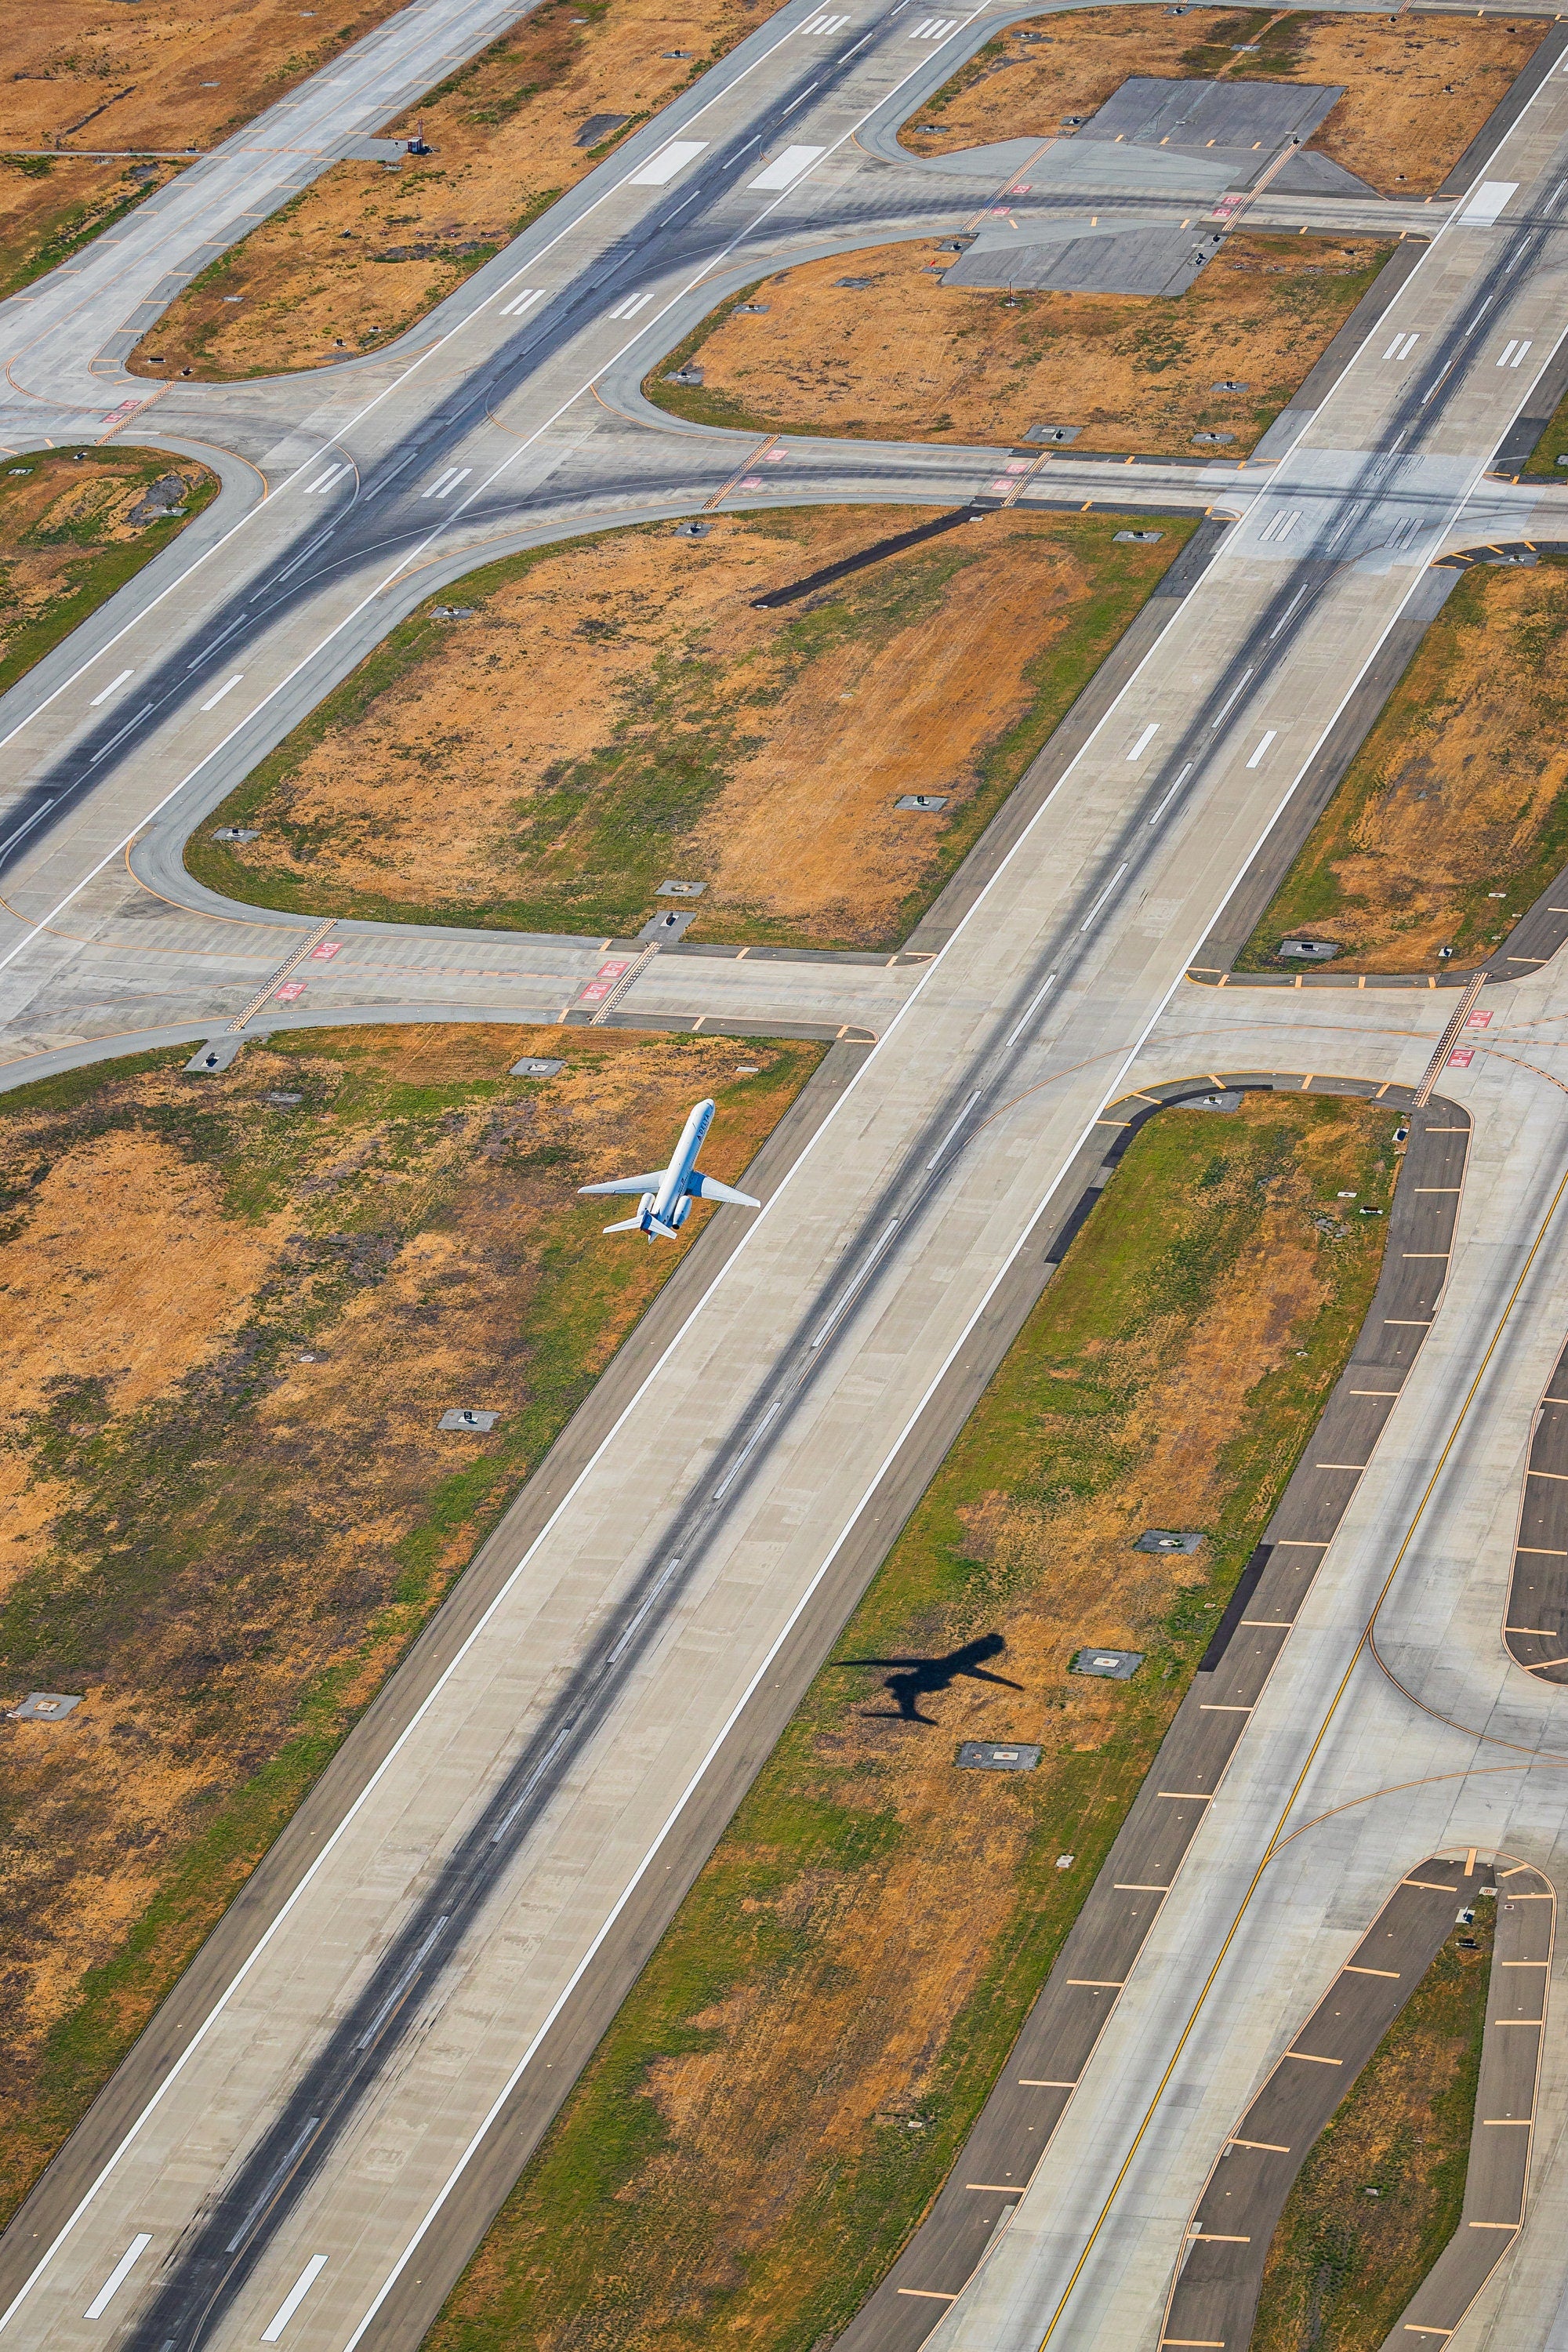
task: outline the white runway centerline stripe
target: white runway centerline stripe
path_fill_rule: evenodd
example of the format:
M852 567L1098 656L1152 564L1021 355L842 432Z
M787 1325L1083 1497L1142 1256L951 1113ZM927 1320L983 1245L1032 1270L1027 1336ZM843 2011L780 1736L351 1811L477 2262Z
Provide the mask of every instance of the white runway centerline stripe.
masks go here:
M630 175L627 184L635 186L660 186L665 184L706 148L708 142L674 141L658 153L639 171Z
M212 697L200 706L203 712L212 711L222 701L243 678L244 673L237 673L232 675Z
M83 2314L88 2320L96 2320L103 2315L110 2301L138 2259L151 2242L150 2233L138 2233L114 2267L95 2298Z
M92 698L89 707L97 708L109 699L134 674L131 668L125 668L98 694Z
M785 189L826 151L822 146L792 145L763 170L748 186L755 191Z
M520 315L543 296L546 289L536 288L523 289L511 299L500 309L498 315L501 317L511 317Z
M263 2331L260 2339L263 2343L276 2343L315 2280L326 2265L328 2257L322 2253L312 2257L269 2324Z
M1129 762L1136 761L1142 754L1159 730L1159 722L1150 722L1144 729L1126 756Z
M655 289L647 289L629 297L609 313L611 319L626 320L635 317L654 297Z

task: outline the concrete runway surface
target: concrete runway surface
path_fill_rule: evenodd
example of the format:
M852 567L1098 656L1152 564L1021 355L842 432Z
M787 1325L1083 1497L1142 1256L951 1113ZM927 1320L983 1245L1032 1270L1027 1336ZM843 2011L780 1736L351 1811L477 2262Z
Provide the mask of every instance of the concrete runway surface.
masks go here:
M1568 37L1554 29L1451 188L1409 246L1249 463L1126 467L994 450L789 439L757 491L753 436L693 429L647 409L637 383L725 289L795 258L964 226L1003 193L1038 242L1072 237L1111 199L1139 226L1201 225L1227 190L1189 158L1164 171L1019 141L921 165L889 143L898 122L1023 5L926 19L903 5L827 18L794 0L391 352L315 377L161 393L132 415L119 355L175 283L321 164L520 13L416 3L322 78L138 212L123 247L0 308L9 352L0 430L14 446L126 431L219 465L223 496L182 539L0 702L0 1045L9 1083L157 1042L258 1034L288 1019L584 1019L608 942L353 924L287 1015L269 992L322 926L225 905L183 875L189 829L416 602L489 555L616 522L784 501L1201 508L1211 521L899 957L661 952L637 964L616 1020L832 1037L821 1073L758 1161L759 1217L706 1234L0 2242L0 2330L20 2346L414 2346L1036 1297L1126 1117L1110 1106L1237 1077L1415 1094L1452 1016L1478 1020L1450 990L1194 986L1188 970L1258 895L1445 591L1438 558L1488 541L1568 539L1564 493L1488 476L1555 363L1568 268ZM1410 1869L1472 1848L1557 1885L1567 1743L1555 1685L1510 1656L1503 1633L1532 1419L1568 1333L1562 1234L1568 1003L1553 934L1434 1072L1464 1155L1428 1108L1415 1155L1439 1154L1430 1216L1401 1194L1424 1344L1399 1354L1393 1402L1351 1405L1320 1565L1289 1594L1239 1730L1185 1759L1205 1786L1071 2066L1072 2089L928 2341L981 2348L1156 2345L1165 2316L1218 2156ZM1564 2091L1548 2004L1526 2228L1449 2342L1563 2341ZM1364 198L1258 196L1258 219L1347 223ZM1255 1590L1277 1596L1285 1554L1271 1551Z

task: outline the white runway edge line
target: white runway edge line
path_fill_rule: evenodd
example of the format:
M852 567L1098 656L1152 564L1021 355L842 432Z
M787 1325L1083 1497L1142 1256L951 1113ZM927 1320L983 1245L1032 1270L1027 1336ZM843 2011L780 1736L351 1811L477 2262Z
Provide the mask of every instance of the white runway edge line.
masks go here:
M261 500L218 538L178 579L174 580L27 713L0 740L0 750L7 745L164 600L188 583L192 576L261 512L272 495L281 496L299 483L367 416L397 393L451 341L508 296L527 271L537 268L545 257L630 182L625 178L614 181L480 304L453 323L437 341L418 352L398 376L324 438L320 448L280 484L276 494L264 493ZM765 66L795 35L794 27L784 29L763 53L726 82L689 119L693 123L733 93L747 79Z
M400 557L389 571L345 616L319 641L316 646L304 655L284 677L274 689L272 695L265 698L247 716L253 719L271 698L284 690L322 650L339 635L396 579L406 572L411 572L416 567L420 560L439 536L467 510L468 507L508 470L519 462L566 412L584 393L591 389L632 348L647 328L655 325L707 276L712 273L737 247L744 236L753 233L763 221L785 200L783 192L772 199L747 227L738 231L729 243L701 265L689 279L678 286L659 310L645 322L642 328L605 362L592 371L586 378L539 423L531 434L519 443L510 455L468 493L450 513L436 523L429 533L404 556ZM27 927L4 955L0 955L0 971L5 970L32 940L47 929L80 893L106 866L122 855L142 828L153 821L186 784L191 782L210 761L218 757L239 730L238 725L199 761L149 810L143 813L137 822L63 897L39 921ZM824 153L832 153L853 141L861 128L879 108L887 104L901 87L920 70L919 66L912 66L898 79L889 90L884 92L857 118L852 121L848 126ZM721 98L728 95L745 79L771 58L783 42L793 37L787 32L780 36L780 40L731 81L709 102L709 106L718 104ZM416 360L398 383L405 382L414 370L443 347L468 320L460 321L435 344L429 347L420 360ZM478 317L516 281L515 278L509 280L475 312L468 315L470 319ZM616 183L613 188L606 190L605 196L595 200L595 205L586 209L591 212L625 183ZM366 410L358 413L361 417L387 395L384 392L367 405ZM9 2312L0 2315L0 2330L4 2327L9 2315ZM150 612L160 599L155 599L138 618L144 618L146 612ZM569 228L562 230L552 244L572 232ZM234 527L237 531L251 519L247 516ZM192 573L207 559L204 556L191 569ZM977 9L971 12L967 23L981 12ZM580 226L580 220L587 216L586 211L572 226ZM0 739L0 749L11 738ZM709 110L706 105L694 119L700 119L700 113ZM137 625L132 623L127 625L127 629ZM79 677L82 671L79 670L72 675ZM351 425L358 418L348 420ZM340 430L348 430L348 424ZM187 579L192 575L188 572L184 576ZM163 593L169 593L171 590L165 590ZM298 477L289 477L291 481ZM63 687L56 691L64 691ZM47 705L39 705L40 709ZM19 728L12 732L20 731ZM1439 236L1444 233L1440 230Z
M792 1167L758 1218L752 1221L724 1265L691 1311L680 1331L678 1331L575 1479L539 1534L189 2042L168 2069L157 2089L89 2185L3 2313L0 2313L0 2331L5 2330L154 2112L167 2095L361 1810L372 1797L388 1769L437 1699L448 1678L458 1670L473 1643L482 1637L491 1617L500 1609L537 1549L552 1532L556 1521L573 1500L603 1453L614 1440L625 1421L639 1404L649 1385L661 1375L668 1359L688 1328L720 1287L730 1270L742 1259L753 1235L763 1227L768 1210L786 1194L797 1171L807 1163L823 1139L830 1133L838 1117L852 1098L866 1070L897 1031L944 961L948 952L984 908L992 891L1016 857L1023 852L1037 825L1050 810L1058 792L1063 790L1081 761L1113 719L1119 719L1124 698L1138 686L1158 653L1165 632L1163 630L1037 811L1013 849L999 866L993 879L981 893L946 946L937 954L912 988L906 1001ZM538 2046L591 1964L623 1909L629 1901L709 1768L711 1760L753 1696L801 1613L808 1605L822 1578L827 1574L835 1557L852 1533L884 1473L897 1457L931 1395L937 1390L959 1350L967 1341L994 1296L996 1289L1005 1281L1031 1231L1051 1201L1078 1150L1092 1133L1100 1110L1088 1122L1048 1185L1034 1218L1022 1233L942 1366L940 1368L921 1402L888 1455L884 1469L877 1476L496 2101L458 2162L343 2349L343 2352L353 2352L420 2245L528 2066ZM1218 907L1206 918L1201 934L1194 941L1182 968L1134 1040L1100 1097L1100 1109L1112 1099L1184 976L1185 963L1197 950L1202 940L1228 906L1245 874L1270 835L1301 778L1351 700L1365 667L1380 650L1402 615L1423 575L1414 572L1409 586L1376 642L1369 649L1362 669L1349 685L1339 705L1332 709L1300 768L1291 776L1247 857L1238 864L1236 881L1226 889ZM1484 463L1477 466L1459 495L1450 502L1449 511L1439 530L1449 530L1470 498L1484 471ZM118 856L135 836L134 830L104 856L91 873L63 899L55 910L56 915L86 887L86 881ZM892 93L885 93L835 144L843 144ZM142 823L149 822L174 795L188 778L174 785ZM536 439L571 403L569 399L536 430ZM1452 225L1446 222L1427 249L1428 256ZM0 961L0 970L20 951L21 941ZM341 629L356 616L363 604L338 627ZM443 526L437 528L422 545L428 545ZM26 937L32 937L46 925L36 925ZM306 656L297 669L314 656ZM1417 270L1426 264L1426 256L1417 265ZM289 683L293 675L282 681L282 687ZM194 776L205 761L190 772ZM759 64L773 52L768 51ZM1521 392L1521 400L1529 395Z
M668 1358L690 1324L719 1288L731 1269L743 1257L752 1237L763 1225L767 1208L749 1226L704 1296L695 1303L686 1325L677 1333L563 1498L555 1511L177 2059L172 2063L158 2088L83 2194L81 2199L18 2290L4 2313L0 2313L0 2331L4 2331L89 2208L130 2147L177 2081L312 1881L316 1874L326 1863L361 1810L367 1803L400 1751L417 1728L428 1708L434 1704L448 1678L461 1664L471 1645L483 1634L493 1613L503 1604L515 1580L521 1577L538 1546L550 1535L557 1519L574 1499L578 1489L593 1470L603 1452L613 1442L626 1417L637 1407L649 1384L659 1377ZM879 1472L826 1561L802 1598L778 1639L488 2114L483 2119L344 2347L343 2352L353 2352L406 2266L412 2259L531 2062L542 2039L595 1958L604 1940L609 1935L622 1910L634 1895L734 1723L738 1721L823 1578L826 1577L844 1541L848 1538L884 1474ZM1021 855L1037 824L1042 823L1058 791L1063 790L1081 760L1113 719L1119 719L1123 700L1140 685L1144 671L1158 654L1163 637L1163 630L1121 689L1116 696L1100 723L1091 732L1080 751L1064 771L1018 841L952 937L950 949L985 906L992 889L1008 869L1014 856ZM850 1100L864 1073L884 1044L895 1034L946 958L948 948L942 949L911 990L903 1005L773 1196L773 1202L783 1199L798 1170L805 1165L819 1144L828 1134ZM1226 909L1242 879L1277 824L1307 768L1349 704L1363 669L1351 682L1340 704L1332 710L1302 765L1287 784L1247 858L1238 863L1237 878L1226 892L1219 906L1205 920L1201 936L1205 936ZM1092 1131L1099 1111L1086 1124L1071 1151L1066 1157L1044 1194L1035 1218L1024 1231L973 1314L946 1362L941 1367L930 1388L927 1400L946 1375L949 1366L969 1338L1025 1244L1033 1225L1047 1209L1075 1154ZM1180 984L1184 971L1179 971L1152 1012L1143 1029L1137 1036L1101 1097L1100 1108L1111 1100ZM1405 597L1402 598L1375 644L1368 651L1367 661L1373 659L1393 631L1411 596L1414 596L1421 574L1414 573ZM1460 494L1452 503L1442 529L1450 528L1473 493L1485 467L1479 464ZM888 1464L891 1465L924 1408L926 1399L908 1423L888 1455ZM110 850L94 872L122 853L132 835ZM60 903L63 908L85 886L85 879ZM1182 970L1201 944L1201 937L1194 940ZM5 969L20 946L0 960L0 969ZM1447 222L1433 241L1435 247L1450 226ZM179 784L158 805L161 808L181 789ZM554 420L553 415L537 431L542 434ZM852 137L860 125L858 121L844 137ZM430 540L438 535L438 529L430 534ZM1418 271L1427 257L1416 265Z
M311 2257L273 2318L262 2332L260 2339L265 2345L278 2342L302 2300L329 2261L326 2254L318 2254Z
M1081 760L1094 747L1103 730L1121 718L1122 703L1142 682L1143 671L1154 662L1165 631L1154 641L947 944L925 969L879 1042L785 1176L763 1211L749 1223L725 1265L695 1305L681 1329L674 1335L361 1792L336 1826L183 2050L164 2073L163 2080L92 2180L0 2317L0 2331L7 2327L101 2189L187 2067L363 1809L374 1795L384 1778L444 1691L447 1683L460 1668L468 1652L487 1631L490 1620L504 1604L539 1548L547 1539L605 1452L615 1440L625 1422L637 1408L647 1388L662 1375L667 1361L687 1330L742 1258L773 1207L785 1196L798 1171L805 1165L847 1108L866 1069L868 1068L881 1048L897 1032L941 967L952 947L983 912L994 889L1014 860L1026 849L1037 825L1043 823L1058 792L1064 791ZM1330 714L1301 770L1289 781L1250 851L1238 864L1237 878L1225 894L1219 906L1206 919L1176 975L1105 1087L1098 1109L1089 1120L1052 1178L1034 1218L1022 1233L838 1539L498 2096L461 2155L342 2351L353 2352L411 2260L504 2107L542 2040L589 1968L625 1907L632 1898L736 1721L738 1721L823 1579L852 1533L888 1466L898 1455L931 1395L940 1384L959 1350L967 1341L1025 1245L1034 1225L1044 1213L1083 1141L1091 1134L1100 1109L1112 1098L1181 982L1185 964L1231 899L1241 880L1280 817L1307 765L1336 723L1356 688L1358 678L1352 678L1340 704ZM1415 592L1421 575L1415 573L1379 640L1368 651L1367 660L1373 658ZM1450 528L1482 475L1479 465L1453 505L1442 528ZM132 835L107 854L95 872L121 854ZM173 787L157 807L162 809L188 778ZM61 903L63 908L92 876L86 877ZM0 970L20 949L13 949L0 962ZM544 431L555 417L546 419L537 431Z
M113 2296L141 2255L152 2242L150 2233L142 2232L135 2236L83 2315L87 2320L96 2320L102 2316Z
M1292 794L1357 689L1353 678L1338 706L1333 709L1306 760L1290 778L1247 856L1238 862L1237 877L1193 940L1179 971L1134 1039L1100 1099L1098 1110L1085 1124L1043 1194L1035 1214L1028 1222L897 1438L826 1558L802 1594L766 1656L674 1806L662 1828L461 2155L365 2314L342 2347L342 2352L354 2352L480 2147L560 2013L660 1852L714 1759L766 1677L921 1416L1006 1278L1082 1146L1090 1137L1105 1105L1113 1099L1183 980L1187 963L1232 899L1243 878L1278 824ZM1163 630L946 945L921 975L903 1005L756 1220L752 1220L724 1268L692 1311L692 1320L739 1261L770 1209L785 1192L847 1108L866 1071L883 1046L893 1036L948 954L950 949L983 911L992 890L1017 856L1026 850L1037 825L1042 824L1058 793L1065 789L1079 762L1118 715L1123 699L1139 686L1143 668L1153 662L1164 633ZM1367 656L1369 665L1394 630L1421 576L1413 577L1410 586ZM1450 528L1480 478L1479 466L1443 528ZM663 1370L664 1356L648 1374L644 1389ZM641 1394L630 1401L620 1419L635 1410ZM586 1477L594 1464L586 1465L576 1484ZM606 1447L616 1433L613 1429L603 1443ZM567 1495L559 1508L564 1510L572 1496ZM667 1356L678 1342L679 1333L671 1341Z

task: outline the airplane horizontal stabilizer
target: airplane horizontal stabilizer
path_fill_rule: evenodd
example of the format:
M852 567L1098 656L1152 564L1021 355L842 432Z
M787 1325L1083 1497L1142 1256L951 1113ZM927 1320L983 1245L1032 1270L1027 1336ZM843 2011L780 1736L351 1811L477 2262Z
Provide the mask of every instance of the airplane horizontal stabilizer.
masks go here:
M756 1208L762 1205L758 1199L722 1183L710 1176L694 1172L688 1180L688 1191L697 1197L705 1200Z
M607 1225L601 1230L606 1234L642 1229L640 1215Z
M580 1187L579 1193L583 1195L640 1194L655 1195L661 1186L668 1171L662 1170L643 1174Z

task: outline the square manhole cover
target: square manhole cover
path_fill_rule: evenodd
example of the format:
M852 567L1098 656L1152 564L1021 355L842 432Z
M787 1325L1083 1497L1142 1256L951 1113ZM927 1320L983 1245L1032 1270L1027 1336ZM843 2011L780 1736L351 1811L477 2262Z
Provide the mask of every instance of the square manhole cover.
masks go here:
M957 1759L958 1768L1006 1771L1028 1771L1036 1768L1040 1760L1041 1748L1037 1745L967 1741L960 1745Z
M1076 1674L1129 1681L1144 1661L1145 1654L1114 1649L1086 1648L1079 1651L1072 1659L1069 1670Z

